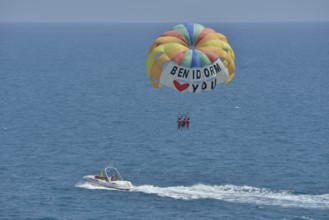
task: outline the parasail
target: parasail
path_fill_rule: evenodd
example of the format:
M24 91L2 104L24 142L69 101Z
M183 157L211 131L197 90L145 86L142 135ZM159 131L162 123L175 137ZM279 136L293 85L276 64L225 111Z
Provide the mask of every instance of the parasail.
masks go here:
M154 42L149 51L147 62L147 73L151 83L154 88L159 88L162 86L170 87L180 92L187 92L197 93L214 89L217 84L223 83L227 84L233 79L235 67L234 60L234 53L226 38L223 34L218 33L211 29L195 23L185 23L174 26L171 30L164 33L158 38Z

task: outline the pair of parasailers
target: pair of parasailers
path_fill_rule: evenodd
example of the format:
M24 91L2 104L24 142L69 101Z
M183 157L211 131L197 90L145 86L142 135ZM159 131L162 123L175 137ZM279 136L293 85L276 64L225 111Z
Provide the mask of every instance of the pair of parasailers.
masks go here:
M183 115L179 114L178 113L177 126L177 130L189 130L191 119L190 121L190 117L187 113L187 115L181 114Z

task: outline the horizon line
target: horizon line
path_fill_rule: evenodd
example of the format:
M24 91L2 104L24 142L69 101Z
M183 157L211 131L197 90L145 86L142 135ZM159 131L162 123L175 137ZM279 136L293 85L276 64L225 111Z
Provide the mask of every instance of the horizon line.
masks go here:
M172 24L189 22L191 21L156 21L158 22L152 21L0 21L0 23L25 23L44 24L48 23L47 24L51 23L56 24L107 24ZM329 23L329 20L320 20L318 21L201 21L191 22L194 23L208 23L212 24L225 23Z

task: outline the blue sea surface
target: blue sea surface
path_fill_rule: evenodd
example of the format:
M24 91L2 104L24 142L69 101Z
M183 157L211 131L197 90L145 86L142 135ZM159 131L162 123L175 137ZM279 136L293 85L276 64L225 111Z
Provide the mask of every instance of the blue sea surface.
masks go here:
M0 23L0 219L234 219L329 220L329 23L227 23L205 24L226 35L236 55L236 76L230 84L217 86L213 91L199 94L183 94L164 88L159 90L153 89L148 79L145 68L149 49L155 39L175 24L112 24ZM83 181L83 175L95 174L111 162L120 170L123 177L133 183L134 189L130 191L109 190L91 185ZM178 112L190 114L192 122L190 131L176 131L176 120Z

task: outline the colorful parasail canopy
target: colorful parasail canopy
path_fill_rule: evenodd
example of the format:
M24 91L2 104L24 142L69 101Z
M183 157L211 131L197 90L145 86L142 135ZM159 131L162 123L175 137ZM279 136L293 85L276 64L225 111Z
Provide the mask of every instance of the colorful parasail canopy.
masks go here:
M188 91L193 93L197 93L203 91L211 91L218 83L228 83L233 79L235 67L234 60L234 53L226 38L223 34L218 33L211 29L195 23L183 23L175 26L169 31L162 34L153 44L150 49L147 61L147 73L151 83L154 88L159 88L163 86L171 87L180 92Z

